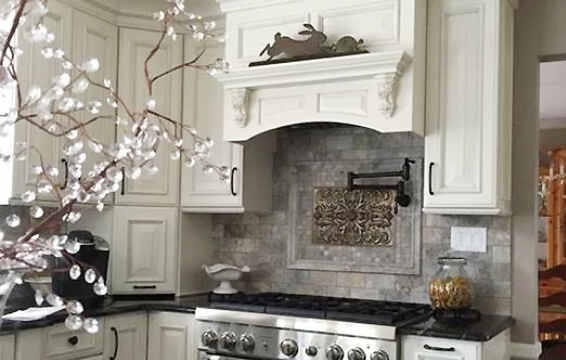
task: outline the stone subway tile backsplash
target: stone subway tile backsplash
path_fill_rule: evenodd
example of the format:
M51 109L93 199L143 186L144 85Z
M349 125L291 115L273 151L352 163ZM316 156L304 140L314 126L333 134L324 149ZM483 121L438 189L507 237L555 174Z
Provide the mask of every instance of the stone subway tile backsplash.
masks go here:
M398 301L428 303L427 287L428 281L438 269L437 257L449 254L467 257L468 261L467 269L476 284L475 306L483 312L509 315L511 310L511 217L481 216L447 216L423 214L421 234L421 262L419 275L380 274L343 271L296 270L287 268L287 241L290 231L289 218L294 210L289 208L288 180L292 179L293 162L300 155L300 166L309 166L311 173L316 174L317 187L326 182L330 187L346 178L341 171L333 171L333 162L367 163L377 159L397 158L401 156L422 157L423 139L410 133L383 134L359 128L340 128L315 130L278 130L278 150L274 160L274 211L269 214L224 214L214 215L213 239L215 246L215 260L240 266L249 265L252 270L238 285L244 291L270 291ZM455 253L450 250L450 226L487 227L487 253ZM313 187L313 179L308 176L299 176L297 187L308 190ZM422 174L412 173L412 181L416 189L422 184ZM355 251L356 257L368 257L368 251ZM307 236L311 229L297 229L299 235Z

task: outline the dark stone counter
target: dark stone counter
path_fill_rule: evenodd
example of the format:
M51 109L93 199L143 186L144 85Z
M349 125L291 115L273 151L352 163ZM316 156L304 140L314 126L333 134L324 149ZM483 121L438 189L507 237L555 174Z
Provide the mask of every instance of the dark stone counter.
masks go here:
M398 329L398 334L405 335L413 335L431 337L446 338L471 341L484 342L489 340L512 326L515 322L513 318L508 316L488 315L482 315L478 322L466 324L460 323L448 323L435 320L432 315L423 321L404 326Z
M195 296L191 297L178 298L170 300L153 300L149 299L139 300L112 300L108 298L104 305L95 308L85 309L83 315L86 317L99 317L115 315L139 311L165 311L187 313L194 313L197 306L204 306L208 304L208 296ZM7 335L18 331L49 326L64 322L67 314L64 310L57 313L36 321L12 321L4 320L0 328L0 335Z

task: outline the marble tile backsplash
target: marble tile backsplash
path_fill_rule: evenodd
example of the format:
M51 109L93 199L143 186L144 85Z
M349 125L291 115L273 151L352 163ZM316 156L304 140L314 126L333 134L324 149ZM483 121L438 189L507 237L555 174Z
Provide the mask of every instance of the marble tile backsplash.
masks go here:
M245 291L272 291L397 301L428 302L427 283L437 269L437 257L449 254L460 255L468 259L467 269L474 281L476 290L475 306L485 313L511 314L511 217L421 215L420 268L417 275L354 272L338 269L331 271L309 270L297 270L288 268L287 245L290 229L289 218L296 209L290 209L288 180L287 173L299 153L301 158L300 167L311 166L325 169L322 178L337 176L331 172L334 163L366 163L377 158L422 157L423 139L410 133L383 134L359 128L338 128L337 129L301 130L281 129L278 135L278 148L274 163L274 211L269 214L221 214L213 216L215 252L215 261L240 265L248 265L253 269L238 286ZM450 248L450 226L484 227L488 229L488 249L486 253L453 253ZM321 184L303 183L302 178L312 182L312 177L299 177L298 187L308 189ZM423 173L413 173L414 189L421 189ZM302 228L295 231L306 232L311 230ZM362 259L369 262L374 258Z

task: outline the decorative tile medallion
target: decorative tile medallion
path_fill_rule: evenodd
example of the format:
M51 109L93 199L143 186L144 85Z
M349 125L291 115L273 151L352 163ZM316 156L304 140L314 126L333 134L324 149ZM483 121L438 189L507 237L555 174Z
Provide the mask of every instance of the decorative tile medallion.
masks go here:
M382 246L391 244L391 235L392 221L395 215L396 205L393 191L357 190L349 192L344 188L315 188L313 216L313 236L311 241L315 244L357 246Z

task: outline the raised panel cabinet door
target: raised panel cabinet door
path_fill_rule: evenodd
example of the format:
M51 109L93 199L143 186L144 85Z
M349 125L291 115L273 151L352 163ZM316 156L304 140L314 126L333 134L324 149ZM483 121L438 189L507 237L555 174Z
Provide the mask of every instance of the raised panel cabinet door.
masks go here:
M231 169L232 183L221 181L216 173L209 174L202 171L199 163L190 168L182 165L182 200L182 207L196 209L242 207L243 201L241 188L243 177L243 146L238 144L223 141L223 85L207 72L188 68L184 71L184 118L189 125L193 126L201 137L209 137L215 142L209 162ZM215 59L223 57L223 48L218 46L208 48L202 59L201 63L213 63ZM185 41L185 61L191 61L196 56L194 42L190 39ZM191 136L186 133L184 137Z
M75 9L73 16L73 57L79 64L91 58L97 58L100 63L100 70L89 75L96 83L103 84L105 79L111 80L113 88L116 86L118 59L118 30L116 26ZM116 135L116 129L115 120L111 119L100 119L84 127L93 143L109 144L114 143ZM105 105L101 114L106 115L114 114L115 110L105 100L108 96L107 92L96 86L89 86L85 92L79 95L80 100L86 103L93 100L103 101ZM93 152L91 146L85 146L84 150L87 155L87 159L83 165L83 173L91 170L95 163L104 161L104 155ZM78 116L77 120L84 123L96 116L83 112ZM108 195L107 202L113 202L112 197Z
M481 343L437 338L431 338L415 336L403 336L401 342L403 360L482 360L481 355Z
M432 0L428 3L427 72L427 102L425 152L426 165L425 176L425 208L445 207L464 208L495 208L496 174L498 110L498 52L492 41L498 32L500 0Z
M195 344L194 314L186 314L163 312L154 312L149 314L149 321L148 338L151 339L148 343L148 360L159 360L163 359L174 360L197 360L197 350Z
M14 360L15 358L15 336L13 335L6 335L8 336L4 336L0 337L0 360Z
M175 292L177 275L177 258L178 208L172 208L128 207L116 206L114 212L114 229L112 261L112 286L114 294L136 294L151 293L170 294Z
M150 98L144 74L144 64L148 55L155 47L160 37L160 33L150 31L129 29L120 29L118 87L119 95L130 107L130 111L142 111ZM153 175L143 172L140 178L133 180L126 180L124 186L117 195L117 204L140 205L173 206L179 203L180 161L171 159L169 146L162 143L152 163L160 169L158 173ZM153 97L157 103L154 111L181 123L182 104L182 69L169 75L162 77L155 81ZM150 77L154 77L182 63L183 45L181 41L172 42L167 38L162 44L160 49L150 61L148 65ZM128 122L129 126L120 126L117 131L118 141L122 140L124 136L131 134L131 123L124 111L119 111L120 116ZM173 134L175 129L165 120L161 120Z
M129 360L145 360L147 355L147 327L148 317L146 312L141 313L135 313L122 315L110 316L106 318L104 334L105 338L104 345L104 359Z
M59 185L63 184L64 165L63 161L65 158L62 152L62 140L49 134L28 122L20 122L15 127L15 144L23 142L34 147L26 152L25 160L14 162L13 183L12 196L16 198L26 191L35 189L36 176L31 171L32 167L40 164L40 152L44 164L56 167L60 170ZM24 100L32 86L39 86L43 91L51 86L53 77L64 72L58 59L45 59L41 54L41 50L44 45L39 43L31 43L21 37L18 41L24 53L18 60L18 72L22 89L22 96ZM49 1L49 12L44 18L44 24L55 36L54 46L70 51L72 44L72 8L56 1ZM37 197L42 200L55 200L51 194L41 194Z

